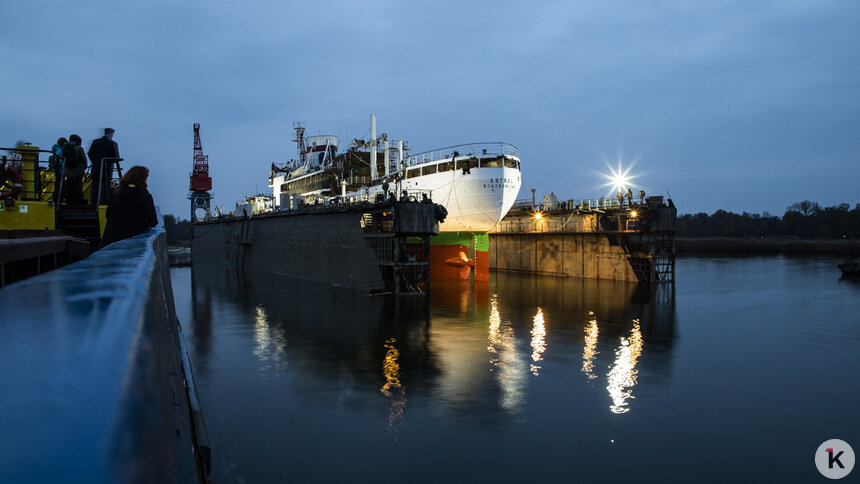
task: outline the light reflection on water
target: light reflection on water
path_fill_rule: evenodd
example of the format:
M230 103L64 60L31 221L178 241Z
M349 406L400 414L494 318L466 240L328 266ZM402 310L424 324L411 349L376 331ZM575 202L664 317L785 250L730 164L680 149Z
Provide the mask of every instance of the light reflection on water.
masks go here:
M615 352L616 358L607 376L607 389L612 400L611 411L617 414L625 413L630 411L627 400L633 398L633 388L637 382L637 374L636 363L642 353L643 343L638 320L634 320L630 336L620 338L620 344Z
M517 411L524 401L524 391L526 367L522 352L518 350L516 338L509 321L502 322L498 307L498 297L494 294L491 300L491 310L489 318L489 341L490 363L494 366L489 369L495 376L501 389L500 404L501 408L507 411Z
M546 349L546 331L545 322L542 310L538 306L537 312L533 319L533 328L531 332L532 364L531 362L530 370L535 376L539 375L540 366L537 363L543 359L542 355Z
M217 482L320 481L389 481L394 477L379 477L379 469L417 481L484 480L559 480L559 464L576 455L575 471L584 480L628 481L640 475L624 469L683 469L686 448L677 451L677 441L691 442L698 455L723 455L735 448L738 431L766 435L784 428L784 422L809 422L814 408L826 408L801 429L803 436L827 430L849 436L858 426L830 428L828 415L838 414L846 396L833 394L839 386L807 365L827 343L827 358L839 365L859 364L850 342L860 343L860 331L839 323L860 308L848 295L860 295L860 285L836 285L819 264L807 273L786 261L680 261L678 291L650 290L624 283L494 274L489 286L435 283L429 305L413 299L366 298L272 276L198 268L173 271L177 310L186 330L213 449L213 477ZM798 309L799 296L815 289L829 296L811 299ZM521 459L499 462L499 450L515 448ZM830 324L813 326L807 321L809 312L826 315ZM804 381L803 399L796 398L789 375ZM761 279L767 273L785 274L785 280ZM753 468L748 477L778 477L780 471L762 476ZM769 288L769 293L749 291L744 285ZM774 409L773 401L791 402L790 406ZM734 427L741 415L749 429ZM675 448L672 460L660 449ZM858 401L856 390L846 401Z
M599 333L599 329L597 320L593 318L594 313L589 311L590 320L585 328L585 343L582 357L583 361L581 369L590 381L598 377L594 373L594 361L598 353L597 348Z
M399 427L403 420L405 412L407 399L405 390L401 384L399 375L400 371L400 367L397 361L399 356L399 352L394 345L397 339L391 338L383 345L387 350L383 362L383 374L385 379L385 383L381 389L382 394L390 399L389 416L388 426L389 432L393 437L399 431Z

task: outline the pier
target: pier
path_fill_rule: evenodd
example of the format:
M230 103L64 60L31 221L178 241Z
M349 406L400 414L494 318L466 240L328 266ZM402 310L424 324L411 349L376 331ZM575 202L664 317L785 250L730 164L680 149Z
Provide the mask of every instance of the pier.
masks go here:
M543 204L537 205L531 200L518 201L504 219L489 235L490 269L502 272L513 272L655 283L674 282L675 267L674 226L677 211L671 200L664 202L663 197L657 196L639 200L609 199L556 201L554 196L546 196Z
M0 302L6 310L0 333L0 375L6 386L0 408L5 417L0 435L0 482L76 482L99 483L130 482L205 482L211 462L208 438L179 319L176 315L168 266L165 234L160 216L159 225L140 235L111 244L83 260L14 283L0 289ZM58 237L42 237L41 251L53 257L53 245L69 243Z

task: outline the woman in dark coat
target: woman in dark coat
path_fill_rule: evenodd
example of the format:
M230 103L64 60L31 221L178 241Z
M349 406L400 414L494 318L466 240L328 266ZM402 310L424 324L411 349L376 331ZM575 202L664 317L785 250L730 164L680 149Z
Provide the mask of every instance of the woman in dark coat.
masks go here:
M134 166L127 171L119 181L120 186L115 193L106 211L107 222L100 247L104 247L114 242L143 233L157 224L157 218L152 197L147 190L147 181L149 170L142 166Z

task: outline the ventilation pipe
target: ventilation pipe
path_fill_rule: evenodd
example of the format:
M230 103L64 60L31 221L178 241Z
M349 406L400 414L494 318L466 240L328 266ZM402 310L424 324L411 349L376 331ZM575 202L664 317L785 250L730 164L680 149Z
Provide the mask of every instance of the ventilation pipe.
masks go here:
M390 172L390 157L389 150L390 146L387 137L384 141L384 157L385 173L386 177Z
M371 182L377 178L377 151L376 128L376 118L375 114L370 114L371 126L371 141L370 164Z

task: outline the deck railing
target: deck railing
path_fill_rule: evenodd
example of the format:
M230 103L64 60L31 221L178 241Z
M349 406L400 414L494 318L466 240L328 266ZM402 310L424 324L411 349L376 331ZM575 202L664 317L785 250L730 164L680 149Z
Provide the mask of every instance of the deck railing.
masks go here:
M483 142L475 143L463 144L441 148L430 151L410 155L406 160L406 166L412 166L429 162L449 159L456 155L458 157L493 156L511 156L519 158L518 149L512 144L500 142Z
M625 198L622 203L616 198L599 198L597 199L585 199L579 200L571 199L558 201L552 204L538 203L537 200L534 206L534 211L550 212L556 210L597 210L630 208L635 210L646 205L635 199L631 202ZM518 199L514 202L513 209L530 209L532 205L531 199Z

